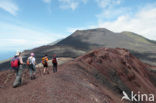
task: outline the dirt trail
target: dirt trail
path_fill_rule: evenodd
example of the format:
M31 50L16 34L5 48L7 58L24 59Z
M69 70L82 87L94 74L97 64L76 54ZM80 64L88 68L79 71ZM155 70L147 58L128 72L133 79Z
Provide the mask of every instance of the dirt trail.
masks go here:
M74 77L74 76L76 72L75 70L67 71L60 68L57 73L54 74L51 69L50 74L38 76L36 80L30 80L28 79L23 81L23 85L20 87L14 89L10 86L9 86L6 88L1 88L0 91L0 103L103 103L104 100L107 103L112 103L109 96L105 95L104 94L102 88L97 87L95 86L98 86L91 83L86 79L85 79L84 75L81 75L81 77L77 76ZM71 73L72 71L72 75Z

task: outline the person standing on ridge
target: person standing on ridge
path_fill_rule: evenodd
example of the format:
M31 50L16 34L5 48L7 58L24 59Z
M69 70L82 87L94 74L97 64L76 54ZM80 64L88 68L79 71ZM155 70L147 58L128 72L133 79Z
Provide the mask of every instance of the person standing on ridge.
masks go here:
M58 62L57 64L56 54L54 54L52 60L53 67L53 71L54 73L57 72L57 66Z
M22 77L23 67L23 63L24 65L23 60L21 54L21 52L17 52L15 56L12 58L11 62L11 66L14 71L15 71L16 75L16 76L15 80L13 84L13 88L15 88L21 85L22 83Z
M36 69L35 65L36 67L36 60L34 56L34 53L32 53L31 53L29 58L28 56L27 63L28 67L29 65L30 78L31 80L35 79Z
M49 74L48 65L48 58L46 54L45 57L42 58L42 62L44 69L43 73L45 74L47 71L47 74Z

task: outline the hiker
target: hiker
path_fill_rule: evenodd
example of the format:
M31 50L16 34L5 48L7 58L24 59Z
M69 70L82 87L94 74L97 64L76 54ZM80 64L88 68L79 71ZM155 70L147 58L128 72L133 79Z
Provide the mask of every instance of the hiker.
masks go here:
M57 72L57 66L58 62L57 64L56 54L54 54L52 60L53 67L53 71L54 73Z
M46 54L45 57L42 58L42 62L44 69L43 73L45 74L47 71L47 74L49 74L48 67L48 58Z
M15 80L13 84L13 88L15 88L21 85L22 83L22 77L23 67L23 63L24 65L23 60L21 54L21 52L17 52L15 56L12 58L11 62L11 66L14 71L15 71L16 75L16 76Z
M28 56L27 63L28 67L29 65L30 78L32 80L36 78L35 76L36 72L36 66L35 68L36 64L36 60L34 56L34 53L32 53L31 53L29 58Z

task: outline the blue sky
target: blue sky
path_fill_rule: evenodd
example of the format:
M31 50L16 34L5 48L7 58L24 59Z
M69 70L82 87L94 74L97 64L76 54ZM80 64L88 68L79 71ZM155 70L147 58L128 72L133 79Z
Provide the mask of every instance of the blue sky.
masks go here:
M11 51L28 49L36 47L42 45L50 43L58 39L66 37L76 30L79 29L79 30L95 28L106 28L115 32L130 31L137 33L141 35L150 39L156 40L156 0L0 0L0 39L1 41L0 48L3 48L3 51Z

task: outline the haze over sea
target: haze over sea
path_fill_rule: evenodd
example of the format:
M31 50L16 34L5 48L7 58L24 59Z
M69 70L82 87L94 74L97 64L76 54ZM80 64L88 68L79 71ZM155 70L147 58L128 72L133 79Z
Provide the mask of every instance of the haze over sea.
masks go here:
M14 56L16 52L17 51L0 51L0 61L2 61L10 58Z

